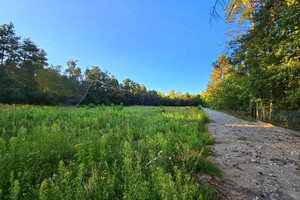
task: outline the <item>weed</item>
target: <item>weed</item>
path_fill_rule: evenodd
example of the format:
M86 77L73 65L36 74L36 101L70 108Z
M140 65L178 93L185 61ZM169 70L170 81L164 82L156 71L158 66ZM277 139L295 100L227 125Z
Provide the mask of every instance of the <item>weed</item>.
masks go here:
M213 194L211 190L198 184L195 177L197 173L220 174L219 170L205 158L209 151L209 145L213 143L213 140L206 131L204 124L208 119L203 111L194 108L188 109L144 107L125 107L121 105L112 105L109 110L104 106L99 106L95 109L37 106L17 105L0 105L0 198L9 199L161 199L214 199Z

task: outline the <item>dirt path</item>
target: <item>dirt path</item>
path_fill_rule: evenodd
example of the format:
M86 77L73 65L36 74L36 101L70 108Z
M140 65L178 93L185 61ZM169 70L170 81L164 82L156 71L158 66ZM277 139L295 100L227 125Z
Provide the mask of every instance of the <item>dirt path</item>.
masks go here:
M207 126L210 132L216 140L216 144L212 146L212 151L216 154L208 158L217 165L225 172L227 181L222 187L225 192L234 200L243 199L250 200L254 199L279 200L300 200L300 141L299 132L294 131L262 123L258 123L250 122L233 117L226 114L204 108L204 110L211 121Z

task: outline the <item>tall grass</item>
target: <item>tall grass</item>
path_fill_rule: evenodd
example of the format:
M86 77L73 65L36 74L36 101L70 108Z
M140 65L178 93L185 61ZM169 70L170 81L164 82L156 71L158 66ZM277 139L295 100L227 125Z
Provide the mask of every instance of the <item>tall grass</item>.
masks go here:
M214 199L213 192L207 187L197 183L195 176L199 173L219 174L219 170L205 159L209 146L214 141L206 132L204 124L208 119L202 111L194 108L183 109L171 108L148 107L134 107L118 108L114 106L106 109L102 107L88 108L69 108L61 107L0 105L0 199Z

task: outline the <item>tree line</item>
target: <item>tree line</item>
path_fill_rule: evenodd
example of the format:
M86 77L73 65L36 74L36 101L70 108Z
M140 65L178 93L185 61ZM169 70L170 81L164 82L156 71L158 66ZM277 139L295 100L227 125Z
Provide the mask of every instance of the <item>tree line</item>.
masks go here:
M217 0L216 5L222 5L225 12L224 17L230 29L231 40L226 45L226 50L213 65L213 69L204 97L206 104L214 108L220 109L243 110L253 114L255 109L269 109L271 114L273 109L280 110L300 110L300 34L299 30L300 24L300 3L296 0L231 0L225 1ZM216 13L213 7L213 14Z
M106 105L123 103L125 105L151 105L156 106L160 105L169 106L197 106L203 103L200 95L191 95L188 93L182 94L173 90L167 95L155 90L147 90L145 86L138 83L130 79L126 79L121 83L112 75L107 71L102 71L99 67L95 66L82 72L77 60L71 60L67 62L67 66L65 70L60 66L49 65L46 52L38 47L30 38L23 39L15 34L14 26L11 22L10 24L3 24L0 28L0 103L13 104L11 103L26 104L67 105L90 104L104 104Z

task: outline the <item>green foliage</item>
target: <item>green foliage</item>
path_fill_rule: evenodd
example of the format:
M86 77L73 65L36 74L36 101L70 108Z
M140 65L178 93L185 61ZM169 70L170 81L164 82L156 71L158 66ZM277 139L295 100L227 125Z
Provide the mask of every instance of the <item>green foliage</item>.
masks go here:
M0 105L0 186L2 199L142 199L215 199L212 190L197 183L196 178L197 173L208 173L220 176L220 171L205 158L209 150L209 145L213 143L213 139L205 130L204 123L208 120L204 112L193 107L188 109L168 107L164 108L165 112L161 112L162 107L125 107L121 104L107 109L100 106L93 109L63 107Z
M95 108L97 106L95 104L91 103L85 106L88 108Z
M21 41L20 37L15 36L14 26L11 22L10 24L5 24L0 27L0 103L19 103L55 105L73 105L84 104L94 108L91 104L98 105L104 104L109 105L113 104L118 105L122 103L122 105L151 105L156 106L160 105L171 106L196 106L203 103L199 95L191 95L187 93L183 95L179 92L173 94L169 96L154 90L147 90L145 86L127 78L121 83L112 75L107 71L102 71L98 66L93 66L92 69L88 69L83 73L77 64L78 60L71 60L67 62L66 70L62 71L62 66L48 66L46 53L43 49L39 49L37 45L28 38ZM114 108L122 111L122 106Z
M300 36L299 32L300 20L300 2L291 0L279 1L272 0L266 1L234 1L230 0L225 8L228 23L233 23L238 22L234 28L246 28L242 25L252 24L251 28L246 29L243 34L235 33L233 41L229 43L229 48L232 52L230 59L224 59L223 53L219 58L214 67L204 100L213 108L237 110L252 111L255 104L258 108L267 108L281 110L300 110L300 53L299 46Z

